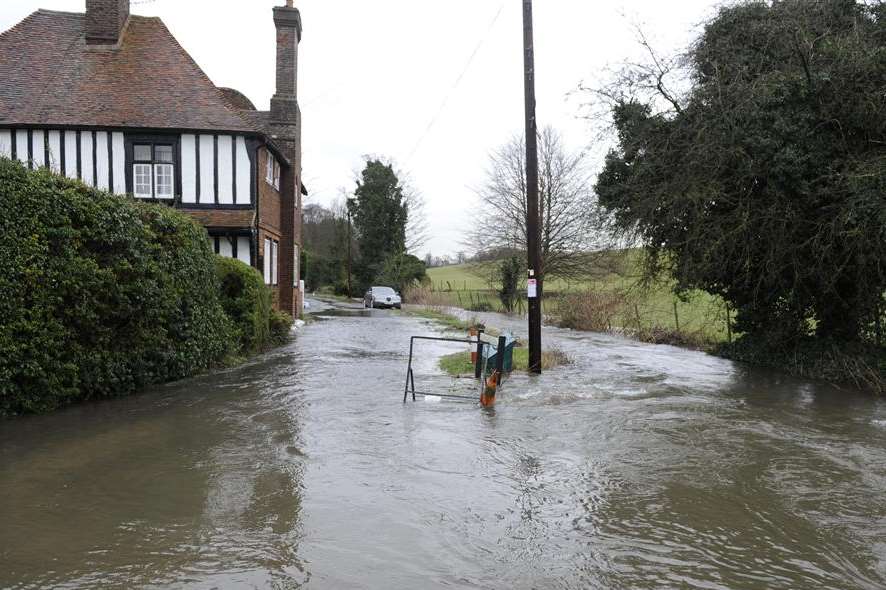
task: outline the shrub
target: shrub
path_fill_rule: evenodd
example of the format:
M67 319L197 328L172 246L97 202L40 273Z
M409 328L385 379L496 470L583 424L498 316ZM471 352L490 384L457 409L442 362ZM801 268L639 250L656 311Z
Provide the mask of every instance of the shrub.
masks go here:
M215 266L219 284L222 306L232 323L237 353L247 355L257 352L266 348L270 340L270 316L272 308L272 293L264 283L262 275L255 269L239 260L217 256L215 260Z
M711 341L702 333L698 331L693 332L654 325L654 326L636 331L632 333L633 337L640 341L653 344L663 344L687 348L702 350L710 350L713 345Z
M247 356L284 343L288 337L293 321L290 315L272 308L272 292L264 283L262 275L255 269L238 260L216 256L216 271L219 283L222 306L232 323L237 354Z
M425 264L415 256L403 253L389 255L384 261L380 272L375 279L376 284L389 286L395 289L398 293L402 293L411 286L418 284L427 279Z
M626 298L621 293L589 290L581 293L568 293L560 296L557 307L558 311L555 322L559 327L585 331L605 332L611 329L613 318L622 311L626 304Z
M288 338L293 325L293 319L288 313L277 310L272 310L269 321L270 344L275 345L280 345L286 342Z
M513 313L519 300L519 284L522 273L522 265L520 261L515 255L502 261L500 267L501 288L498 294L503 308L506 313Z
M421 285L414 285L407 288L402 292L404 303L423 306L431 308L443 308L452 306L449 298L434 290L427 284Z
M214 259L204 229L185 215L161 205L146 204L88 188L84 184L42 171L29 171L19 163L0 158L0 334L0 414L47 411L74 401L123 395L150 384L186 377L217 363L229 352L231 326L219 301Z

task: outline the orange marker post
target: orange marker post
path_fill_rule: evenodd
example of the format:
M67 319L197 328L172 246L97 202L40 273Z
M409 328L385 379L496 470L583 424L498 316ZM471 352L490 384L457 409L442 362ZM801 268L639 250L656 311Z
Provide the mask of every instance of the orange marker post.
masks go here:
M486 407L492 407L495 403L495 398L500 376L499 370L495 370L486 381L486 384L483 393L481 394L480 401L481 406Z

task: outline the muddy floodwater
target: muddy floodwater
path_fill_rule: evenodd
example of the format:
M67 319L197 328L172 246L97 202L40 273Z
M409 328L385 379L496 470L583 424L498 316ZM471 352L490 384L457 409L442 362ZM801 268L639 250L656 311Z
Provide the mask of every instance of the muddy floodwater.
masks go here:
M574 363L539 377L515 376L507 382L494 411L457 401L420 400L401 403L410 334L441 334L437 325L397 312L334 308L312 303L317 320L302 329L293 344L239 368L159 388L135 397L75 407L47 416L0 421L0 588L65 588L570 589L886 589L886 403L862 394L755 370L692 351L636 343L614 337L546 329L545 341L566 351ZM418 348L416 387L436 391L474 391L472 382L444 377L435 366L440 354L466 349L463 345L427 344ZM525 333L523 323L487 315L487 322Z

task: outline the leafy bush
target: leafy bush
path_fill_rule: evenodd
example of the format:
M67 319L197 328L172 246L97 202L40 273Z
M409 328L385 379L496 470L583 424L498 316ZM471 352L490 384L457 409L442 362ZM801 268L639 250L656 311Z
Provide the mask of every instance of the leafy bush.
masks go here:
M347 294L347 286L346 263L340 258L313 254L308 258L307 253L303 251L303 260L301 268L306 272L306 289L311 292L322 291L330 294L341 295ZM352 291L357 292L357 288L355 284Z
M392 287L399 293L403 293L407 288L416 284L420 284L427 279L425 263L413 255L400 252L388 256L382 264L380 273L374 279L375 283Z
M217 363L230 352L231 326L219 301L214 259L204 229L185 215L161 205L144 204L89 188L81 183L42 171L28 171L19 163L0 158L0 334L0 415L47 411L74 401L128 394L146 385L186 377Z
M449 307L451 303L450 299L446 296L432 289L432 287L426 284L417 284L406 288L402 293L404 303L424 306L434 308L442 308Z
M269 320L272 308L272 293L264 283L262 275L255 269L239 260L217 256L214 261L220 289L222 307L232 323L237 353L246 355L265 349L270 339L270 329Z
M613 320L625 307L627 303L624 295L618 292L589 290L584 292L568 293L560 296L557 307L558 311L555 324L559 327L585 331L603 332L611 330Z
M254 268L238 260L218 256L215 263L219 283L222 305L233 326L234 341L237 343L235 353L246 356L262 351L285 342L293 322L290 315L272 308L272 291L264 284L262 275Z
M499 298L506 313L513 313L516 307L519 297L519 285L522 274L522 265L518 257L513 256L502 261L500 265L501 288L499 291Z
M269 324L270 344L275 345L280 345L286 342L288 338L293 325L293 319L288 313L277 310L272 310L269 320Z

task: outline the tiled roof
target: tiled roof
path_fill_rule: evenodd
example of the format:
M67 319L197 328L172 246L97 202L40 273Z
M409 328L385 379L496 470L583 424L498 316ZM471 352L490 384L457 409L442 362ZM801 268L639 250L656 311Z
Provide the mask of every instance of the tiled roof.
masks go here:
M271 131L270 111L243 110L238 113L249 123L251 127L260 131L269 137L273 135Z
M231 88L219 87L219 89L229 106L230 106L237 110L244 110L255 111L256 108L249 98L239 91Z
M123 127L263 133L229 106L220 91L179 44L159 18L131 16L119 49L86 45L84 35L85 16L81 14L39 10L0 36L0 124Z

